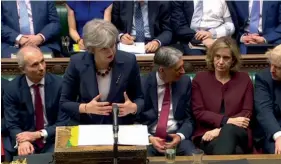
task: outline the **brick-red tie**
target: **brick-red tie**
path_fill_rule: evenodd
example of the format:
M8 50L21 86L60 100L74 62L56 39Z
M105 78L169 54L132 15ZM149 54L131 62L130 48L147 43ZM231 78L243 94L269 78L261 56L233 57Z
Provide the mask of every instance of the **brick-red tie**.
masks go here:
M155 136L159 137L163 139L166 139L167 133L167 126L168 118L170 110L170 89L169 84L165 84L165 92L164 96L161 110L159 119L157 125Z
M35 124L36 131L38 131L44 129L44 116L42 100L40 92L40 84L36 85L33 85L33 87L35 95L35 102L34 100L35 106L34 104L35 108L35 112L36 126ZM40 149L43 148L44 144L42 140L43 139L39 139L35 141L37 145Z

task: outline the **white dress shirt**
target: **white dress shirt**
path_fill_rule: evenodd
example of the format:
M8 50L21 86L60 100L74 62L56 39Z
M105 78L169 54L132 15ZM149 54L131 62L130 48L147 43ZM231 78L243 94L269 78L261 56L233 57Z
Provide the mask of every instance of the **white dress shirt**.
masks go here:
M157 83L157 87L158 103L158 121L160 116L160 115L165 92L165 84L163 80L161 79L160 78L158 72L156 74ZM170 88L171 95L170 98L171 102L170 100L170 110L168 118L167 127L167 133L176 131L179 128L177 124L178 123L174 118L173 108L172 95L172 88ZM157 126L157 123L151 130L152 133L155 134ZM181 140L184 140L185 138L185 136L181 133L177 133L181 138Z
M227 5L225 1L226 0L203 0L203 15L200 23L200 27L196 28L211 32L213 36L213 40L223 36L230 36L235 32L235 28ZM194 9L195 9L198 2L198 0L193 0L194 4ZM191 22L191 27L193 27L193 22Z
M101 94L101 99L99 100L104 101L107 99L110 89L110 87L112 76L112 70L108 73L110 74L108 74L103 77L96 74L97 81L99 92L100 96ZM106 70L106 69L104 70L100 70L100 72L105 72Z
M48 121L46 115L45 100L45 93L44 88L45 80L43 77L40 82L37 84L41 84L40 89L40 93L42 101L43 108L44 118L44 127L47 127L48 125ZM32 101L34 109L35 111L35 95L34 90L31 86L35 84L27 78L29 77L26 77L27 83L30 88L31 98L32 96ZM44 135L44 139L46 139L48 135L47 131L44 129L41 130ZM36 123L36 117L34 117L35 121Z

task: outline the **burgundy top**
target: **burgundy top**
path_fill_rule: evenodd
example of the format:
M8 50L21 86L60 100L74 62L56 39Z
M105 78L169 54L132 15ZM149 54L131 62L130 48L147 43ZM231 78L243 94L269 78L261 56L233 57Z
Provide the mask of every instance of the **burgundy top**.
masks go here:
M231 73L231 79L227 83L223 84L217 80L213 71L206 72L198 72L192 82L192 107L196 121L196 129L194 135L196 137L204 135L206 131L212 130L216 128L220 128L222 124L224 116L227 118L232 117L249 117L252 115L253 107L253 85L251 80L248 74L243 72L235 72ZM221 112L222 106L222 101L224 101L224 106L225 110L224 113ZM251 139L250 129L248 134L250 141Z

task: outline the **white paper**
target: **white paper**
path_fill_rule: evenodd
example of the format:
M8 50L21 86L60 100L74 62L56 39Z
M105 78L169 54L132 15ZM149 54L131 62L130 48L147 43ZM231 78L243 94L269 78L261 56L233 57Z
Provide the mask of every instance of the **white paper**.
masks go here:
M80 125L79 128L78 146L95 145L113 145L113 129L112 125ZM118 144L121 145L149 145L148 136L147 126L143 125L120 125L119 127L118 140Z
M145 43L143 42L134 42L134 44L130 45L122 44L121 41L118 45L118 49L122 51L124 51L135 54L145 54Z
M134 54L137 56L152 56L152 57L156 54L152 53L148 53L146 54Z
M43 54L44 58L53 58L52 54ZM16 54L11 54L11 58L13 59L18 57L17 56Z

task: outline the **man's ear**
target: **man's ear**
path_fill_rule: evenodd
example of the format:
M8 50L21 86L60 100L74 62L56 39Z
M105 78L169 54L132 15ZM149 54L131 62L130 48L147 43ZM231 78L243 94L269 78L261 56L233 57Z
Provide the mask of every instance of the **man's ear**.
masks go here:
M20 71L25 74L25 72L24 67L20 66L22 67L19 67Z

